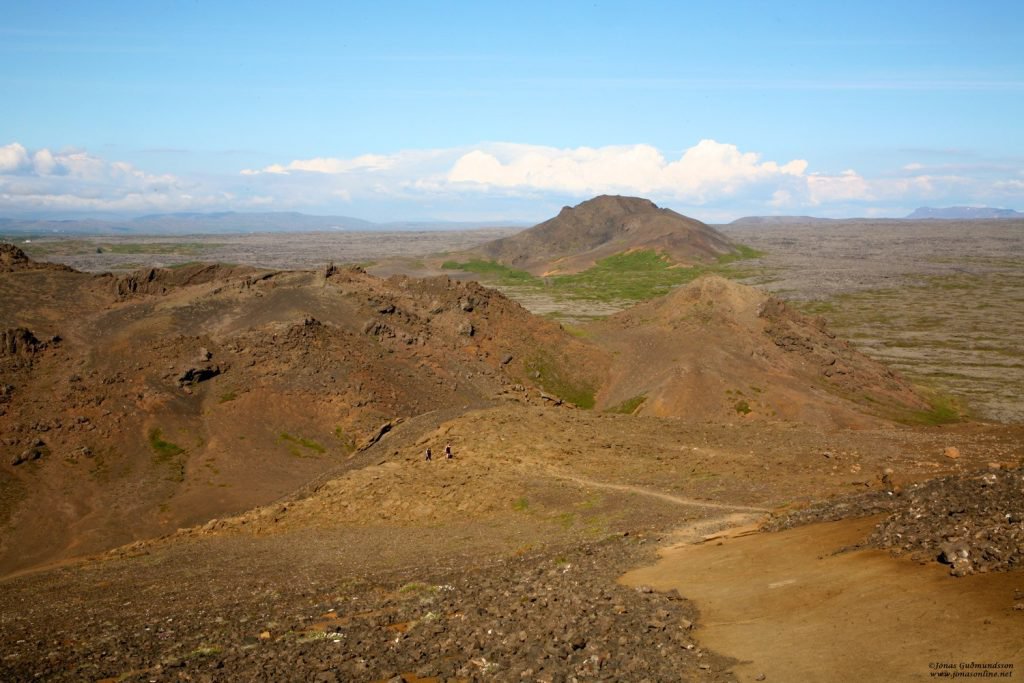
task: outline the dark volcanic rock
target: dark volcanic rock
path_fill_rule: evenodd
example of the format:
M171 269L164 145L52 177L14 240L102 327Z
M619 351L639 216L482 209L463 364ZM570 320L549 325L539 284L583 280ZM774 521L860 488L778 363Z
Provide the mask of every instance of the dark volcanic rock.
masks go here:
M1024 468L994 470L940 478L913 485L898 491L877 491L820 503L775 519L765 527L769 532L811 523L886 513L886 518L876 526L865 544L890 550L894 555L909 555L921 561L937 561L949 565L951 575L962 576L978 572L1011 570L1024 566Z
M178 377L177 381L180 386L199 383L221 374L221 368L217 365L206 364L202 366L194 366L187 369Z
M1024 566L1024 469L990 471L966 476L942 478L909 488L903 492L893 513L876 528L869 541L874 546L891 549L896 554L909 553L921 559L934 559L950 565L952 575L961 576L977 572L1004 571Z
M19 327L17 328L7 329L0 333L0 356L31 356L46 346L45 344L39 341L32 332L26 328Z
M8 243L0 243L0 271L11 271L28 265L31 261L23 251L15 245Z
M675 593L641 592L615 583L617 576L640 561L638 544L631 538L613 537L601 542L500 560L486 566L439 570L432 574L406 570L358 580L307 566L298 571L184 572L165 590L174 598L149 602L138 587L151 585L154 563L146 563L118 581L100 582L94 572L24 579L60 581L62 595L49 608L28 600L6 624L0 640L7 656L0 660L0 679L72 681L120 677L124 680L399 681L426 680L519 681L733 681L732 661L699 648L688 630L698 616L693 606ZM0 598L17 598L18 583L0 586Z

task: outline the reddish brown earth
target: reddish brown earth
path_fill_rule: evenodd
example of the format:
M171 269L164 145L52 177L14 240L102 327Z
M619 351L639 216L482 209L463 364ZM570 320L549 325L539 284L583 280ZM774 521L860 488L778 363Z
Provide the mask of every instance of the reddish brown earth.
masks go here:
M635 306L586 328L598 345L611 351L615 362L599 397L599 407L632 406L635 414L684 417L701 420L786 420L818 425L863 426L872 421L871 416L904 414L928 409L928 404L912 385L829 332L821 320L810 319L788 308L785 303L756 290L716 276L706 276L661 298Z
M633 567L654 563L654 546L740 524L751 526L830 500L839 517L850 494L888 495L934 477L1018 468L1024 460L1022 427L975 423L915 428L891 421L926 405L914 388L807 319L753 290L710 278L586 328L578 337L476 283L373 277L358 269L289 272L201 265L112 277L37 266L14 257L17 267L0 274L0 450L0 572L0 678L7 680L643 680L740 680L752 670L736 640L713 640L700 594L694 604L684 582L675 595L618 586L614 579ZM965 658L987 631L960 631ZM592 391L596 409L578 409L564 396L585 397ZM821 581L841 585L850 576L825 573ZM772 680L785 680L785 663L777 659ZM992 640L994 656L1017 657Z
M480 254L509 266L536 274L572 273L587 269L600 259L630 250L647 249L667 255L675 263L690 264L714 260L717 256L730 253L735 249L725 236L705 224L640 198L602 195L573 207L564 207L556 217L514 235L487 243L474 250Z
M321 272L274 272L200 265L114 277L30 267L0 276L4 352L0 357L2 485L0 567L7 571L106 548L244 510L284 495L322 471L343 465L351 453L396 419L479 404L502 393L525 393L528 360L541 352L550 368L569 382L601 369L602 355L506 299L477 285L447 280L376 279L356 269Z

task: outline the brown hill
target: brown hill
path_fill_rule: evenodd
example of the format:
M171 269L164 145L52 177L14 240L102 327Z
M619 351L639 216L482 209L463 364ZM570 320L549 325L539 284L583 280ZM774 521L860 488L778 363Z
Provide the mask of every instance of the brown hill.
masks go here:
M558 216L515 235L485 244L477 250L487 257L509 266L536 274L577 272L593 266L596 261L615 254L632 250L647 249L664 253L681 265L703 262L733 251L733 246L725 236L701 222L667 209L659 208L651 201L640 198L602 195L573 207L564 207Z
M711 277L591 326L580 339L480 284L440 278L374 277L357 268L286 272L203 265L167 270L149 270L119 277L30 267L0 274L0 525L0 573L89 552L234 515L285 496L322 475L362 471L381 449L362 450L382 438L400 448L402 460L416 460L419 449L446 436L442 423L479 407L559 406L563 400L604 410L714 421L800 420L819 427L878 423L866 414L927 407L907 383L757 290ZM516 419L489 420L493 434L477 434L508 453L514 442L537 454L552 437L533 433L529 412ZM387 488L396 487L383 513L416 516L419 483L386 470ZM611 443L630 423L620 421L597 427ZM498 499L488 494L459 504L491 511ZM589 439L567 416L564 422L568 442ZM431 439L393 437L412 422ZM503 478L467 491L503 491ZM359 490L352 501L377 499L374 490Z
M597 387L606 365L602 354L490 289L446 279L375 278L358 269L294 273L199 266L165 271L144 271L120 278L28 267L0 275L0 330L4 330L0 369L0 573L160 534L272 501L329 469L355 466L352 454L400 421L428 412L458 410L499 400L541 401L536 386Z
M47 270L72 271L72 269L66 265L32 261L21 249L14 245L9 243L0 243L0 273L22 270L41 270Z
M929 408L927 403L910 384L827 331L821 321L808 319L760 291L716 276L705 276L666 296L629 309L589 328L597 342L617 359L598 401L599 407L634 411L640 414L723 420L782 419L822 425L856 426L875 421L868 415L891 416Z

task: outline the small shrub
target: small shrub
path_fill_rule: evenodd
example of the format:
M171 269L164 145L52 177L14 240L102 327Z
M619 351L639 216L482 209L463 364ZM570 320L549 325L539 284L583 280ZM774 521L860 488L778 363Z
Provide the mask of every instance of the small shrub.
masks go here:
M162 439L162 429L155 427L148 433L148 440L150 445L158 460L163 461L168 460L185 452L183 448L171 442Z
M281 432L279 436L281 440L294 444L296 444L321 454L326 452L326 449L318 443L309 439L294 436L286 432ZM299 454L296 450L292 450L293 454Z
M646 400L646 395L642 394L633 397L613 407L609 408L606 412L622 414L633 414Z

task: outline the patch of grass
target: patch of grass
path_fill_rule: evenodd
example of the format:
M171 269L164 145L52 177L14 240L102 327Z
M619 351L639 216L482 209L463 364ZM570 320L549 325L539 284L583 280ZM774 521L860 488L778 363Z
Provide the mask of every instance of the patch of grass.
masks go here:
M716 262L720 265L727 265L739 261L755 259L765 257L765 253L745 245L737 244L733 253L719 255Z
M165 462L179 455L183 454L186 450L179 446L162 438L162 429L155 427L150 430L148 436L148 440L151 448L156 456L158 461Z
M674 287L691 281L702 273L703 269L698 267L684 268L676 267L666 255L650 250L638 250L614 255L601 259L591 268L579 273L549 277L553 288L571 297L603 301L618 300L640 301L662 295Z
M827 314L831 314L836 312L836 304L831 301L810 300L812 301L789 301L788 304L792 306L805 315L814 316L819 316Z
M517 511L524 512L528 509L529 505L528 500L524 497L520 497L512 502L512 508Z
M962 421L965 417L961 408L953 398L945 395L934 395L929 400L930 406L928 410L913 412L907 417L906 421L911 423L929 425L936 425L949 424Z
M119 254L152 254L175 255L198 255L207 250L223 246L222 244L191 242L176 243L172 242L156 242L152 243L117 243L97 245L106 253Z
M195 649L186 655L185 659L193 659L214 656L222 653L223 649L218 646L202 646Z
M720 256L715 263L688 267L677 266L667 255L651 250L638 250L619 253L600 260L592 267L579 273L552 276L541 278L520 270L516 270L493 261L478 259L463 262L445 261L441 267L476 273L497 284L535 287L548 293L569 298L603 301L642 301L662 295L675 287L689 282L706 273L716 273L726 277L740 278L749 275L730 267L734 262L761 257L762 253L740 244L734 253Z
M746 415L753 411L746 400L738 400L734 405L734 410L739 414Z
M562 326L563 330L574 337L583 339L588 338L591 336L589 331L569 324L563 323ZM549 317L557 317L549 313Z
M421 582L410 582L401 587L398 592L401 594L418 593L435 590L434 586Z
M595 406L595 387L587 383L570 379L559 368L549 356L541 354L528 359L524 363L528 375L537 381L545 391L550 393L581 408L590 409Z
M321 454L326 453L326 448L316 442L309 439L294 436L286 432L281 432L278 437L283 441L293 444L299 445L305 448ZM297 451L293 450L293 454L297 454Z
M569 529L574 525L575 521L575 514L572 512L566 512L560 513L557 517L558 523L565 529Z
M342 444L342 446L348 453L355 449L355 439L346 433L341 426L337 426L334 431L334 435Z
M646 400L646 395L642 394L628 399L617 405L606 410L606 412L621 414L633 414Z
M508 267L494 261L478 259L474 259L463 262L448 260L442 263L442 269L466 271L496 278L501 284L512 284L533 283L540 280L527 272Z
M223 403L235 400L237 397L236 392L230 391L222 394L219 399L219 403Z

